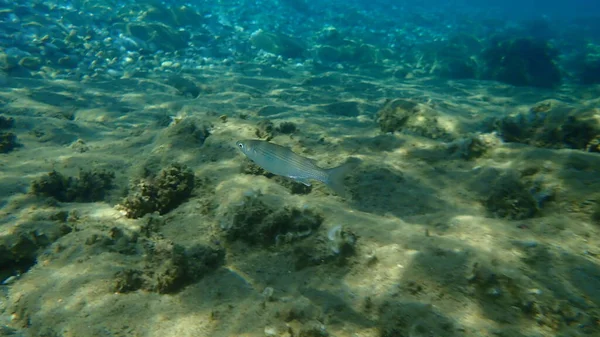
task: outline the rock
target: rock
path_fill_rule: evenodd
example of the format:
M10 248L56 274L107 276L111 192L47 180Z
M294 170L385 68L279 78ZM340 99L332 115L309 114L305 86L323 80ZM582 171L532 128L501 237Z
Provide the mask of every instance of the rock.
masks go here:
M332 115L348 117L355 117L360 114L359 103L352 101L346 101L344 102L338 102L325 105L324 109L327 114Z
M0 279L4 280L7 277L15 273L24 273L36 263L37 257L43 250L58 239L71 231L70 227L58 220L56 221L50 219L40 220L33 221L21 221L18 226L7 231L0 238Z
M457 333L458 329L454 321L437 311L434 306L416 301L407 301L401 302L390 300L385 300L377 309L380 314L380 318L377 324L380 332L378 336L383 337L406 336L459 336L463 333Z
M166 84L171 86L177 89L181 95L190 98L196 98L200 95L201 89L191 80L180 75L172 75L167 78Z
M328 45L318 45L315 49L317 59L322 62L329 63L334 63L341 62L345 60L342 56L342 52L336 48Z
M27 56L28 57L24 57L19 61L19 65L30 70L38 70L40 69L42 65L42 61L39 57Z
M182 148L198 147L203 145L206 140L210 135L210 130L212 129L212 125L208 125L196 118L190 117L185 117L178 120L174 120L164 131L159 137L161 138L159 143L166 144L171 148L181 149Z
M16 68L19 67L19 59L14 56L8 54L4 52L0 52L0 70L9 73Z
M276 131L282 134L291 134L295 133L298 129L295 123L291 122L282 122L276 127Z
M76 68L78 65L78 60L76 57L72 56L66 56L59 58L57 63L62 67L67 68Z
M300 209L288 207L278 208L268 205L258 197L250 196L244 198L242 202L223 205L221 211L222 217L220 227L224 237L229 241L240 240L249 244L269 246L292 241L309 235L320 227L323 221L323 216L308 209Z
M483 52L482 58L485 63L485 68L483 72L483 78L494 80L517 86L529 86L551 88L558 86L561 81L561 73L556 63L557 53L546 41L529 38L512 38L497 40Z
M269 33L262 30L259 30L252 33L250 40L251 44L258 49L261 49L272 54L279 55L290 58L298 58L303 56L305 49L302 42L292 37L280 33L280 34Z
M160 214L164 214L174 209L187 200L194 188L195 178L193 171L184 165L175 163L165 168L159 172L157 176L142 179L134 183L130 188L128 195L123 201L120 207L125 212L127 217L132 218L138 218L150 213L157 212Z
M14 125L14 119L11 117L6 118L6 117L0 115L0 130L9 129L13 127Z
M593 152L600 152L598 146L600 139L600 114L597 109L589 108L576 109L562 102L553 100L545 100L532 107L529 112L508 116L494 121L494 127L505 142L518 142L540 147L557 148L570 148Z
M325 45L334 46L341 44L344 40L341 33L334 27L330 26L324 28L316 34L316 40L320 43Z
M582 57L583 61L577 62L581 64L580 74L579 75L582 83L587 85L596 84L600 83L600 45L589 43L586 47L585 53Z
M480 70L477 61L477 57L483 48L477 38L471 35L465 34L460 34L449 37L448 41L432 45L430 54L434 56L433 60L428 60L433 64L430 73L443 77L453 79L471 79L478 78Z
M175 30L166 25L159 23L150 23L146 24L142 23L129 23L127 26L127 33L132 36L150 45L152 44L156 46L156 49L160 49L166 51L175 51L187 48L190 37L190 33L184 30L180 31Z
M113 187L112 182L114 178L114 173L104 170L97 170L85 171L81 170L77 178L64 176L60 173L56 171L52 171L38 179L33 181L31 185L31 192L36 195L48 197L52 197L61 202L91 202L103 200L107 191Z
M152 238L143 245L145 258L142 269L124 269L115 274L114 292L129 292L141 289L162 294L175 292L187 285L197 281L216 268L223 264L225 254L222 249L216 249L203 245L197 245L186 249L182 246L161 238Z
M534 217L538 211L536 200L525 185L513 174L509 174L501 176L492 183L490 193L484 203L487 210L492 216L514 220L521 220Z
M409 100L403 99L390 100L377 112L379 126L382 132L396 132L400 131L412 133L429 138L438 139L452 140L453 136L450 130L446 130L438 121L438 114L426 105Z
M378 62L378 52L374 46L367 44L362 44L349 40L343 40L340 44L335 46L335 47L327 45L319 45L314 49L318 60L325 63L341 63L345 62L360 65L371 65Z
M0 153L7 153L13 151L18 145L17 138L15 134L11 132L0 132Z
M160 4L155 2L146 10L140 15L139 20L147 23L154 22L159 22L168 26L180 27L191 26L200 26L204 20L200 14L193 9L187 6L175 6L168 8Z
M184 6L175 6L170 9L173 18L176 24L183 27L186 26L193 26L197 27L201 25L204 21L203 16L193 9L187 6L183 5Z

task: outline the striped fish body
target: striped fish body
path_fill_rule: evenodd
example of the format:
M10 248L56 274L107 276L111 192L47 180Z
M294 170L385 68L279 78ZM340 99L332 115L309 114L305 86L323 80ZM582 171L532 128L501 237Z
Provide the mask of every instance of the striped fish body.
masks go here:
M329 185L330 173L326 170L319 167L310 159L297 154L290 149L286 147L260 140L245 140L236 142L237 147L251 160L256 164L271 173L287 177L293 179L306 185L311 186L309 180L317 180Z

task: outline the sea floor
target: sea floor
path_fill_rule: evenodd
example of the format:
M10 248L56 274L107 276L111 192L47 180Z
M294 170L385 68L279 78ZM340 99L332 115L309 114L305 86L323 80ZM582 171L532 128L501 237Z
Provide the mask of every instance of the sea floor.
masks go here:
M487 126L492 119L527 112L542 102L567 109L598 109L600 88L567 87L554 91L515 87L484 81L446 81L424 78L400 79L381 73L349 74L344 70L315 73L293 65L274 68L260 63L189 70L174 76L198 84L199 96L193 99L161 74L117 79L103 82L4 78L0 96L2 116L14 118L13 132L21 146L0 157L0 238L9 270L4 270L0 310L3 335L30 336L331 336L347 337L404 336L591 336L600 334L600 210L600 155L579 150L542 148L504 140ZM352 198L341 198L317 182L307 191L281 178L252 173L246 158L235 147L236 140L260 137L285 146L329 169L354 156L363 162L346 180ZM132 183L176 162L192 170L196 180L190 197L166 213L130 218L123 203ZM115 180L101 202L64 202L32 192L32 183L54 170L67 177L77 177L81 169L113 171ZM377 114L389 99L409 101L432 113L421 128L392 133L381 132ZM279 215L286 220L262 232L267 220ZM293 231L280 226L308 220L308 231L301 222ZM293 122L296 130L283 128L283 122ZM440 134L424 132L433 124Z

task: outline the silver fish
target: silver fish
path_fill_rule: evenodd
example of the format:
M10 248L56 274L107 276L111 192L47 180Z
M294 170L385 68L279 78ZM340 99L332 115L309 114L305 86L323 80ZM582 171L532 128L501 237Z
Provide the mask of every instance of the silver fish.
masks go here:
M316 180L325 184L337 194L343 196L348 196L344 187L344 178L348 172L355 168L361 161L357 158L353 158L344 164L340 166L328 169L321 168L315 164L314 160L302 156L295 153L289 148L265 141L259 140L243 140L236 142L236 146L253 162L267 171L274 174L284 176L290 178L307 186L311 186L309 180Z

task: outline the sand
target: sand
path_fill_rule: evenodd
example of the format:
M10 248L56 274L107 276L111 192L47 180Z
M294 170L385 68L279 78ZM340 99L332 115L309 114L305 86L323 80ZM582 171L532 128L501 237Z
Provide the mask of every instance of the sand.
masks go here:
M37 262L27 271L3 284L1 304L3 333L28 336L364 336L575 336L600 334L600 255L599 225L592 217L600 196L600 155L577 150L540 148L523 144L503 142L495 132L481 132L486 120L527 111L539 102L552 99L574 109L595 109L600 89L564 86L558 91L514 87L483 81L445 81L426 78L398 79L385 75L351 75L342 70L313 75L293 64L276 68L258 64L247 64L230 67L213 67L179 74L203 88L197 99L187 97L166 83L162 74L100 82L6 78L0 97L3 116L15 118L14 132L22 146L0 157L0 236L6 246L28 235L49 240L32 248ZM160 222L156 242L165 245L217 247L226 253L221 265L175 291L164 293L149 290L115 291L116 274L125 269L148 269L148 251L139 251L135 238L148 224L148 218L131 219L118 207L131 180L147 167L164 167L174 162L183 163L207 183L176 209L153 218ZM354 156L363 162L347 181L354 200L342 199L317 182L309 194L293 194L277 179L242 173L245 157L234 147L237 139L256 138L257 124L267 118L276 124L293 121L299 130L292 134L274 133L272 140L316 161L321 167L333 167ZM254 197L271 206L308 209L323 216L322 225L314 232L277 245L255 245L223 238L221 229L229 207ZM59 202L30 193L30 183L54 169L67 176L98 168L115 172L114 188L99 203ZM375 115L388 99L409 99L437 113L436 121L449 136L437 139L409 132L381 133ZM485 204L505 177L513 177L530 187L538 183L553 193L534 216L515 219L491 215ZM327 232L339 225L357 239L349 255L298 266L298 250L310 251L312 242L327 242ZM210 134L203 143L169 131L185 120L209 127ZM485 140L486 153L467 160L460 141L478 136ZM115 231L128 240L118 244ZM19 273L5 270L5 278ZM55 220L60 211L68 218Z

